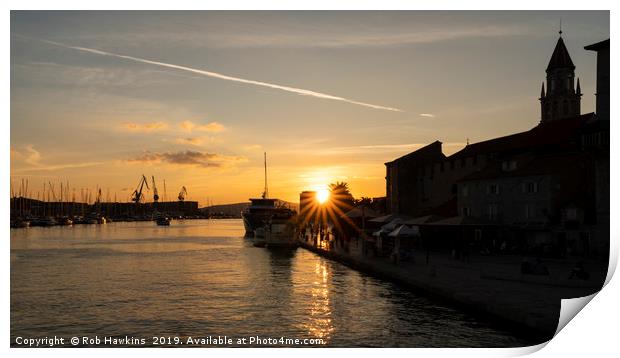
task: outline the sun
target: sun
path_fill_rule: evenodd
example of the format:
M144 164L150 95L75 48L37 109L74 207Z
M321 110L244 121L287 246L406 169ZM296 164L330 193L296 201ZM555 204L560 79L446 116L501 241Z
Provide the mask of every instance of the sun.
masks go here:
M328 190L326 189L319 189L317 192L316 197L318 202L321 204L325 203L329 198L330 194Z

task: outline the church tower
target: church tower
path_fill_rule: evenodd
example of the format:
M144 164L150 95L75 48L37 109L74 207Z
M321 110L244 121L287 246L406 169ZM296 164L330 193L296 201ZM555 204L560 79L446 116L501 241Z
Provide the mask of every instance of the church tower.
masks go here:
M541 105L541 123L573 117L580 115L580 110L581 92L579 78L575 89L574 73L575 67L571 59L562 37L562 31L559 31L560 35L546 70L546 90L543 82L540 99Z

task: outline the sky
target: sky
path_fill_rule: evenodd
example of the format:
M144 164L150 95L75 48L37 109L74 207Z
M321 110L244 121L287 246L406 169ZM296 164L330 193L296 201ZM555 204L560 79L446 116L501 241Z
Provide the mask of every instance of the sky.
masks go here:
M101 187L104 199L128 200L143 174L155 178L161 198L165 179L167 200L175 199L183 185L188 189L188 200L200 201L200 205L242 202L261 195L263 188L263 152L267 152L269 196L297 203L301 190L318 190L335 181L348 182L355 197L385 196L385 164L438 139L442 143L446 156L471 143L530 129L540 121L539 93L547 65L556 42L561 18L563 36L582 86L582 113L594 112L596 56L582 47L609 38L609 11L601 11L241 11L92 11L11 11L11 108L10 113L11 179L14 190L27 178L31 197L43 192L43 183L69 183L70 192Z

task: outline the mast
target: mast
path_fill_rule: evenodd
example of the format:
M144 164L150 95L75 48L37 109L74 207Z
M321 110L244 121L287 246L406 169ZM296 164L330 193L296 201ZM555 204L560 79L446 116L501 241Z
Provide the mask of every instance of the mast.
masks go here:
M163 201L166 202L167 200L166 187L166 183L164 178L163 182L164 190L164 194Z
M263 199L267 199L268 198L268 194L267 175L267 169L266 156L266 152L264 152L264 179L265 183L263 195Z

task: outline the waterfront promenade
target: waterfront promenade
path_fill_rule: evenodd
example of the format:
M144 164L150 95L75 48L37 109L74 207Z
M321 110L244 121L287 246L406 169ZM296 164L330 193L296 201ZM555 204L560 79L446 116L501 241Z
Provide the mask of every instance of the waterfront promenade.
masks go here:
M421 292L473 312L484 315L520 332L530 335L543 342L552 338L557 328L560 310L561 299L579 297L592 294L600 289L608 268L593 260L586 260L584 266L591 276L589 280L568 279L577 259L551 260L543 261L549 271L549 276L523 275L520 271L522 257L514 256L491 256L471 255L467 261L453 259L448 253L431 252L426 263L427 256L425 251L416 251L411 260L397 264L385 257L369 257L362 254L361 245L356 245L354 241L347 249L337 245L325 245L321 248L314 246L311 242L301 240L300 246L324 256L336 260L362 271L404 284Z

